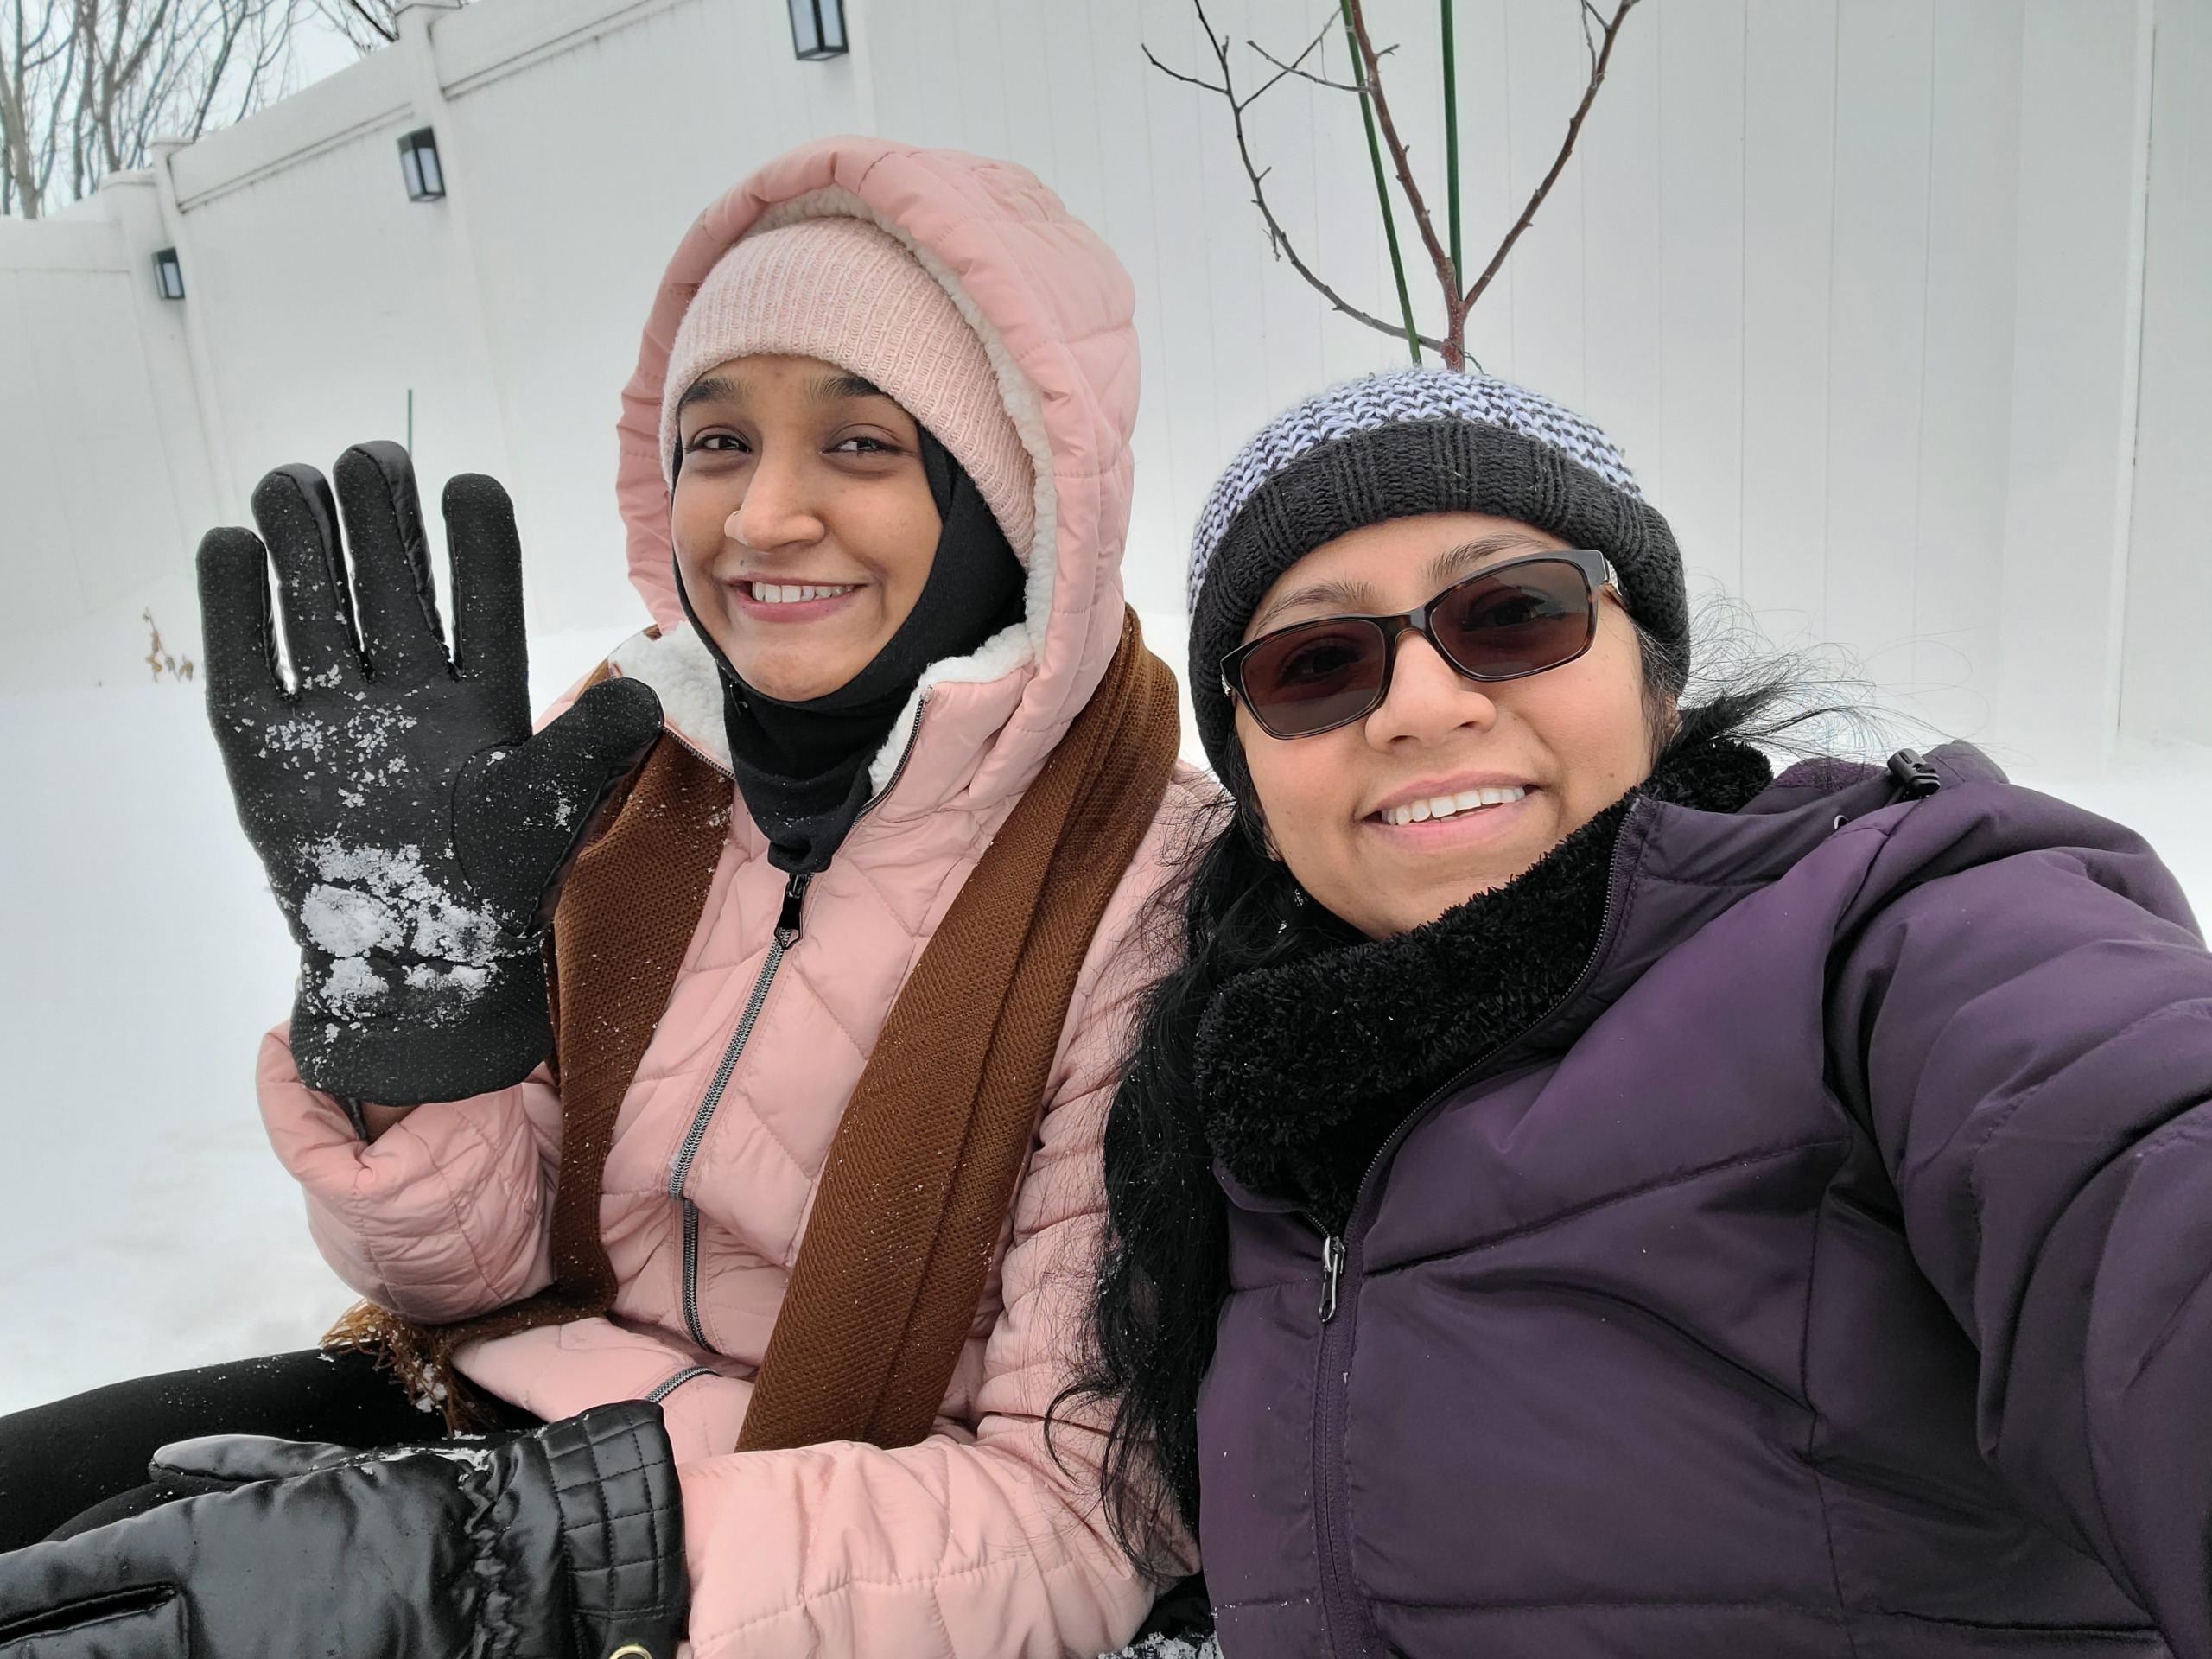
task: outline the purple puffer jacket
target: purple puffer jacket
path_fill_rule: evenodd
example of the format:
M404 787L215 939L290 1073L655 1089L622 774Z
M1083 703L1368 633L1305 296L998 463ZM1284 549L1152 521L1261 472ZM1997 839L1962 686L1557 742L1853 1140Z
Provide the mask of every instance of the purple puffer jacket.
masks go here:
M1916 802L1879 770L1801 766L1734 816L1639 800L1618 834L1601 942L1577 989L1535 1030L1432 1096L1376 1159L1341 1241L1230 1182L1231 1288L1201 1401L1202 1547L1229 1659L1364 1655L1577 1659L1583 1656L2212 1656L2212 963L2172 876L2131 832L2006 782L1974 750L1956 745L1930 757L1944 787Z

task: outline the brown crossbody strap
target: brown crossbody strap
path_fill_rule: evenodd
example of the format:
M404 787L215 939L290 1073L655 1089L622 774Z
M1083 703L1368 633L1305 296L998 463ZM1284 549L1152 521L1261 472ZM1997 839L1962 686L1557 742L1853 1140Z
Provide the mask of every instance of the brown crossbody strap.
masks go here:
M850 1439L889 1447L916 1444L930 1432L974 1321L1015 1187L1033 1142L1036 1122L1078 974L1108 903L1155 817L1176 757L1178 723L1173 675L1146 649L1132 611L1108 675L972 871L894 1002L836 1135L739 1441L739 1450L777 1449Z

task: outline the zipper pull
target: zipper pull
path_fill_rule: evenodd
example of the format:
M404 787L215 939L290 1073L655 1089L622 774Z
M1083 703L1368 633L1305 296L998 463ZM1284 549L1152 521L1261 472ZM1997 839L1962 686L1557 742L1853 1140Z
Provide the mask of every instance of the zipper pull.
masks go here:
M1904 798L1916 801L1926 798L1938 792L1942 785L1940 775L1918 751L1905 747L1891 756L1887 760L1887 770Z
M799 938L801 932L801 913L804 899L812 878L811 873L797 873L789 877L775 932L775 942L780 950L788 950Z
M1319 1309L1319 1323L1325 1325L1332 1321L1338 1308L1339 1286L1345 1260L1345 1245L1341 1236L1332 1234L1325 1237L1322 1254L1323 1266L1323 1298Z

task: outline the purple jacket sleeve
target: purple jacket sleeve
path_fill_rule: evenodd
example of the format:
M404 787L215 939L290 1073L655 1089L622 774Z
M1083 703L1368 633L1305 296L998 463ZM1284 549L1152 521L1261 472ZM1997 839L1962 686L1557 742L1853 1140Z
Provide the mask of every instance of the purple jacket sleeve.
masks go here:
M1995 823L1949 802L1904 809L1872 869L1832 979L1828 1039L1840 1092L1872 1129L1896 1185L1910 1248L1981 1355L1977 1414L1982 1452L2033 1510L2098 1555L2156 1618L2182 1659L2212 1656L2212 965L2171 877L2132 835L2021 791L2001 790ZM2036 817L2084 843L2033 846Z

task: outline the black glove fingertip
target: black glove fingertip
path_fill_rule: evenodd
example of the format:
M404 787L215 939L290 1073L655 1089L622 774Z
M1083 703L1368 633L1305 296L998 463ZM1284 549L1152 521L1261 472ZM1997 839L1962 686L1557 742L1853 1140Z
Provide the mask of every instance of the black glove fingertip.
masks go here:
M526 724L528 656L524 611L520 543L511 499L496 480L483 474L461 474L448 481L442 498L454 580L454 667L462 678L504 688L514 697Z
M254 518L276 565L287 642L295 671L304 686L326 687L358 683L362 675L359 645L335 501L327 480L311 466L291 464L271 470L257 485L251 499Z
M588 729L590 752L604 759L617 772L626 772L639 763L664 728L664 710L657 692L641 680L613 677L582 691L570 712Z
M266 552L257 536L240 527L221 527L209 531L202 539L195 559L202 620L202 658L211 699L219 703L269 698L283 691L276 664Z
M361 637L375 677L412 683L445 675L448 671L431 562L410 460L403 446L379 439L353 445L340 456L332 470L352 556Z

